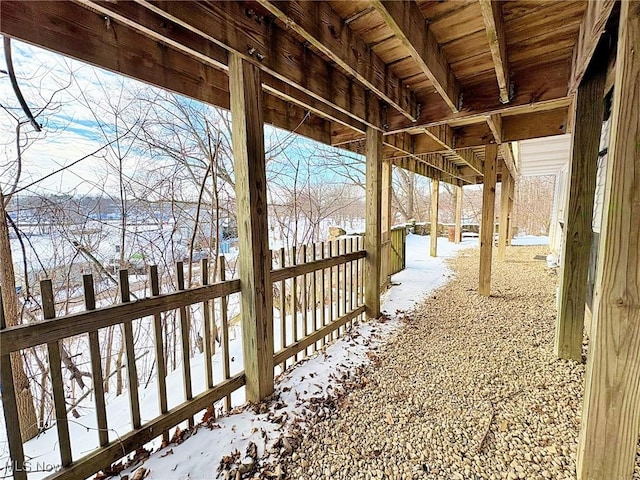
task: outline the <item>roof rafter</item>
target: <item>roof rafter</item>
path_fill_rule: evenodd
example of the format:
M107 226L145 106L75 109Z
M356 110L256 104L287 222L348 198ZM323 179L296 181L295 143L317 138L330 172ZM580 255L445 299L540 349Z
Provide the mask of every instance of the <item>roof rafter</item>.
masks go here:
M391 1L373 0L372 4L383 18L385 22L419 65L421 69L429 79L437 91L452 111L456 113L462 108L461 88L434 35L429 28L419 7L414 1Z
M418 109L415 96L410 90L385 64L371 49L326 2L316 1L310 2L258 0L259 4L286 24L290 28L368 88L373 91L411 121L416 121Z
M510 78L507 54L507 50L501 2L497 0L479 0L486 31L493 60L498 85L500 94L500 101L505 104L510 101L512 87L510 84Z

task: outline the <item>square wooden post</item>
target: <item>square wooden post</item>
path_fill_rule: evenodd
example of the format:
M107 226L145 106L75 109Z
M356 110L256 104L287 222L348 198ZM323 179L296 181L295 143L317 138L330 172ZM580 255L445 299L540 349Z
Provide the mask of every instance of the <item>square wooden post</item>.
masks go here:
M246 399L250 402L258 402L273 393L274 385L273 358L273 323L272 290L270 273L271 261L268 240L267 202L261 76L258 68L235 54L229 54L229 79L232 121L232 140L234 159L239 247L239 274L241 289L241 308L244 368L246 379Z
M455 187L456 189L456 199L455 222L455 235L454 243L461 243L462 233L462 216L463 194L463 187L460 185Z
M586 371L584 401L577 462L578 480L630 480L634 469L640 422L640 134L640 118L637 113L640 102L640 62L638 45L640 45L640 3L621 1L613 106L608 154L603 219L599 248L590 345Z
M495 195L496 180L497 174L496 169L498 146L494 144L485 146L485 157L483 171L484 175L483 180L483 190L482 213L480 236L480 261L479 292L481 295L490 296L491 268L494 231Z
M439 180L431 178L431 197L430 220L430 254L433 258L437 256L438 219L439 197Z
M381 237L382 247L381 270L381 280L383 288L390 282L391 262L391 222L392 182L392 164L390 160L385 160L382 164L382 181L381 216L382 228Z
M507 242L508 242L508 235L509 223L508 219L509 213L509 199L510 193L511 175L503 162L501 187L500 204L499 234L498 237L498 261L504 261L505 259Z
M366 252L364 273L365 277L365 301L366 315L370 318L378 318L380 314L381 243L382 173L383 133L368 126L366 133L366 193L365 248Z
M515 189L516 180L511 176L509 184L510 189L509 190L508 213L508 218L507 241L507 245L511 245L511 243L513 236L513 221L514 215Z
M592 226L599 146L604 112L603 97L606 72L606 63L587 72L578 88L575 104L575 118L571 152L571 160L568 167L568 193L566 201L561 260L562 266L560 273L560 301L556 324L555 354L561 358L581 361L588 272L592 241Z

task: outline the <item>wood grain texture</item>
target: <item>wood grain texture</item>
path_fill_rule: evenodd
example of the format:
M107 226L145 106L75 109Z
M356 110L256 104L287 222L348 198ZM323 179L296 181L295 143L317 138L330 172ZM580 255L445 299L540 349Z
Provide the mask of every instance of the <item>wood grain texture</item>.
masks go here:
M273 393L274 384L273 359L273 317L270 251L268 245L267 201L264 138L264 127L262 119L262 94L259 68L233 53L229 60L232 124L232 140L234 159L239 245L239 266L244 365L246 378L246 395L249 402L258 402Z
M436 257L437 255L438 220L439 200L439 189L440 185L438 179L431 179L431 194L430 217L430 256Z
M4 351L12 352L82 334L99 329L151 315L176 309L183 305L189 305L200 302L207 298L216 298L239 292L241 287L238 278L204 287L197 287L181 292L176 292L109 307L99 308L93 311L70 314L54 320L47 320L11 327L0 331L0 342Z
M120 436L117 441L112 441L108 447L100 449L73 463L67 467L59 470L47 477L47 480L62 480L86 478L91 476L98 471L107 467L112 463L122 458L124 452L133 452L140 446L160 436L164 432L210 406L243 386L245 381L244 373L240 372L229 379L219 384L213 389L195 396L191 402L181 404L168 411L166 415L160 416L151 421L145 423L143 428L135 430Z
M558 357L581 362L585 308L587 295L587 277L591 255L592 235L592 224L597 175L598 156L604 111L603 98L606 64L585 76L577 92L575 114L575 124L571 149L571 159L568 165L567 176L569 184L565 207L565 222L562 232L563 236L561 258L562 264L560 282L560 301L556 323L555 353Z
M377 10L402 44L410 53L413 58L419 65L422 71L429 79L446 104L455 113L459 111L461 106L460 86L435 37L429 28L419 8L415 2L382 1L376 0L371 3Z
M340 111L375 128L381 128L379 111L377 107L378 97L364 88L361 84L354 82L340 70L335 68L315 53L281 29L273 22L238 2L210 2L206 4L179 2L148 2L144 0L137 0L141 5L200 36L240 56L260 69L297 88Z
M605 29L606 24L613 10L615 0L593 0L588 2L580 27L577 44L574 46L572 66L569 89L569 95L575 93L586 72L596 48Z
M181 50L175 50L114 20L105 28L105 17L71 2L49 2L45 1L21 2L3 1L0 10L0 32L41 47L53 50L99 67L209 103L226 109L230 109L228 76L213 66L216 62L225 60L212 54L210 42L202 41L201 54L211 56L207 62L199 60L200 55L194 55L195 47L184 53L189 44L182 44ZM264 122L288 130L296 129L297 133L325 143L330 143L330 126L327 121L313 115L303 123L307 110L300 108L299 103L312 104L307 108L364 133L364 124L311 101L305 96L294 95L300 90L289 91L281 86L283 82L270 76L274 87L283 91L280 97L269 95L265 104ZM166 29L166 25L158 23L152 31ZM131 6L129 2L119 2L119 6ZM288 101L282 98L289 93Z
M23 468L25 460L22 439L20 428L20 423L11 363L12 361L12 354L6 352L0 352L0 381L2 385L2 396L3 414L6 428L6 432L8 447L13 469L13 474L14 480L27 480L27 470ZM0 330L6 328L6 321L2 296L0 291ZM20 357L17 354L13 354L13 357L20 361Z
M608 157L604 205L605 211L599 248L592 325L592 335L585 380L585 389L577 466L578 480L593 480L598 479L625 480L631 478L635 463L640 421L640 121L637 108L640 103L640 59L637 54L640 43L640 2L625 2L621 4L617 51L615 86Z
M104 390L104 382L98 332L93 331L89 333L89 348L91 364L92 385L94 393L96 412L96 421L100 446L104 446L109 443L108 434L108 428ZM93 277L90 273L82 276L83 282L83 286L85 310L89 311L95 309L96 303Z
M498 146L494 144L485 146L482 212L480 238L480 265L479 294L486 296L490 296L492 253L493 249L494 227L495 193L497 171L497 154Z
M463 199L463 186L457 186L455 190L456 192L455 222L454 243L460 243L462 239L462 221Z
M382 221L381 230L381 285L384 289L389 284L391 272L391 225L392 221L391 217L392 213L392 173L393 165L389 160L385 160L382 165L382 178L381 223Z
M410 90L385 64L372 50L344 21L326 2L305 2L258 0L260 4L303 38L351 75L412 121L416 119L417 103L414 95Z
M502 176L500 202L499 232L498 239L498 253L497 257L499 261L503 262L505 259L509 224L508 226L509 206L510 184L512 181L511 176L503 167Z
M502 10L502 2L497 0L479 0L480 5L494 65L499 91L499 95L501 103L508 103L510 99L510 78L507 54L507 47Z
M58 439L58 446L60 453L61 465L66 467L72 463L72 457L66 403L65 397L64 382L61 365L61 354L60 350L61 346L59 341L47 342L47 348L51 381L53 392L54 407L56 428ZM53 290L52 281L48 279L40 282L42 309L44 318L49 320L54 319L56 315L55 308L55 298Z
M378 318L380 314L380 300L379 291L381 272L381 231L382 183L382 132L369 128L366 133L366 200L365 223L365 249L366 253L364 270L365 284L365 299L366 313L369 318Z

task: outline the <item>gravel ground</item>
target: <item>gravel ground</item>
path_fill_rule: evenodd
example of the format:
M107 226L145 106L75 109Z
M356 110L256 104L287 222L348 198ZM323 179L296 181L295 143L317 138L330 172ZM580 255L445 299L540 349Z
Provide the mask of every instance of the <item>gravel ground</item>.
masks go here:
M287 459L282 460L287 477L298 480L337 479L574 479L583 386L584 366L555 359L553 354L556 276L546 268L546 262L532 259L536 254L547 255L546 247L509 247L506 263L494 263L492 296L487 299L477 295L478 250L468 251L450 262L457 277L445 287L432 294L422 306L405 319L406 326L379 352L371 367L363 372L350 393L337 402L338 406L328 420L318 420L302 432L302 440ZM640 452L634 478L640 480Z

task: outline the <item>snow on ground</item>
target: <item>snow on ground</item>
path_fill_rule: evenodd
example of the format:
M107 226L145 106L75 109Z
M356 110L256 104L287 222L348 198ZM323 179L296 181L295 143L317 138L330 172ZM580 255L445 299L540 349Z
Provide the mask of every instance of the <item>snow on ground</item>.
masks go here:
M259 464L264 468L280 454L288 452L295 439L295 432L304 427L305 416L330 414L326 406L343 394L348 382L360 367L370 362L372 354L399 325L398 314L409 310L427 294L446 283L451 277L444 260L462 249L477 246L477 239L464 239L461 244L450 243L444 238L438 238L438 258L429 257L429 237L409 234L406 241L407 268L392 277L393 287L383 295L383 310L388 316L385 321L360 323L344 337L285 372L277 383L273 402L260 406L260 414L254 413L255 407L237 407L232 414L220 417L213 422L205 422L196 429L185 434L183 443L170 445L153 453L142 466L148 479L210 479L216 477L218 467L224 459L231 471L231 478L235 478L234 468L250 469ZM70 426L74 459L89 453L96 443L95 420L91 411L79 420L72 420ZM54 465L58 462L55 430L50 430L25 445L25 452L30 457ZM112 439L130 429L127 394L109 401L108 412ZM151 381L140 394L143 417L151 418L158 414L155 382ZM192 359L192 374L195 380L194 393L204 390L203 358L199 355ZM168 392L182 396L182 377L178 371L168 376ZM232 373L241 367L241 342L239 338L231 342L231 353L237 360ZM245 454L248 448L255 445L254 464ZM28 475L30 480L45 477L45 471ZM131 475L141 466L135 465L121 473ZM238 404L244 392L236 391L233 404ZM214 358L214 369L219 361L218 354ZM279 320L274 319L274 327L279 327ZM180 399L171 399L173 404L180 403ZM203 419L202 414L196 415L196 421ZM149 447L157 449L157 442Z
M514 237L511 242L511 245L518 246L524 246L545 245L549 245L549 237L547 236L524 235L522 236Z
M460 244L451 243L445 238L438 238L437 251L438 257L430 257L430 237L409 234L406 238L406 269L392 276L393 287L384 294L382 310L389 315L402 311L408 311L428 293L444 285L450 277L451 273L444 262L446 258L456 255L460 250L478 246L478 238L465 237Z

